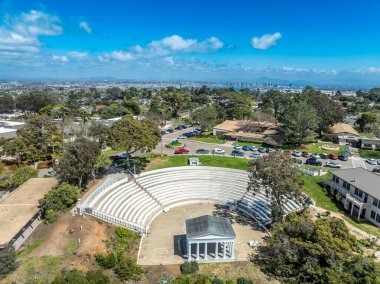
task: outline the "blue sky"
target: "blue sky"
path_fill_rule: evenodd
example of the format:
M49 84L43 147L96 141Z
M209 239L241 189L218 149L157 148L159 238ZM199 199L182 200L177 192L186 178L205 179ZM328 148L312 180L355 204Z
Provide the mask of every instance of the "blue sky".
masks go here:
M380 22L378 16L380 9L380 0L349 1L273 0L220 1L213 0L203 1L114 1L80 0L20 1L0 0L0 76L30 78L39 77L68 78L111 77L123 79L176 80L254 81L259 78L269 78L306 81L329 84L375 84L380 78Z

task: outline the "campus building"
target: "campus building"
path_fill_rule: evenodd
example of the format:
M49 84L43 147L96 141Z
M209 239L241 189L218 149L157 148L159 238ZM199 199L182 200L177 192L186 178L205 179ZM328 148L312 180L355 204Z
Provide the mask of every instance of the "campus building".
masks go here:
M342 201L344 207L349 213L352 216L358 220L365 219L380 227L380 176L377 175L363 168L351 168L349 169L344 169L333 171L331 171L332 179L325 181L325 184L338 191L343 196Z

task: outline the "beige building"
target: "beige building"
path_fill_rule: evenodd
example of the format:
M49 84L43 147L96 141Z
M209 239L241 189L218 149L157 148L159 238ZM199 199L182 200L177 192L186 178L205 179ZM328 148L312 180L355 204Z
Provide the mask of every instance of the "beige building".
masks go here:
M351 125L344 123L339 123L334 125L330 128L331 134L338 136L351 136L358 137L359 135L359 134Z

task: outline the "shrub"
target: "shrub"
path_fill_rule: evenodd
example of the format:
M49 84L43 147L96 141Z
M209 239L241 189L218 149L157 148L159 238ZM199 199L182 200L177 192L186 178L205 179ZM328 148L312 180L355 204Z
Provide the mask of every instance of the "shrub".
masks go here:
M237 284L253 284L253 281L250 279L245 277L241 277L237 279Z
M225 283L223 279L217 278L215 278L212 282L212 284L224 284Z
M55 211L51 209L50 209L46 211L45 216L45 222L48 223L55 223L53 222L57 221L58 217L58 213Z
M12 190L18 187L24 183L31 178L37 177L38 171L32 168L28 167L19 167L11 174L6 176L1 180L0 187L7 190Z
M63 271L62 270L61 275L59 275L53 280L52 284L62 284L71 283L92 284L107 284L111 283L111 279L100 270L84 272L73 269L75 270Z
M14 248L10 247L11 248L7 248L0 251L0 279L9 273L15 270L18 266L18 264L16 258L16 252Z
M117 263L117 257L115 253L112 252L106 255L102 254L98 254L96 255L96 259L98 263L102 268L106 269L110 269L115 267Z
M190 262L186 262L182 264L180 268L182 273L183 274L187 275L188 274L192 274L198 271L199 269L198 263L196 261L192 261Z
M174 277L169 274L165 272L161 273L157 281L157 284L169 284L173 283L174 279Z
M118 256L118 262L115 268L115 272L121 280L125 281L129 280L133 280L137 281L141 279L143 272L142 268L131 258L127 256L123 253Z

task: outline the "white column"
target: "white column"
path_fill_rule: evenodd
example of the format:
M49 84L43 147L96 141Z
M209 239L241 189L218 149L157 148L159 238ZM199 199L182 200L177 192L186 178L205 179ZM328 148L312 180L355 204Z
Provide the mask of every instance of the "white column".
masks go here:
M207 260L207 242L205 242L205 246L204 259Z
M361 212L361 207L363 206L360 205L358 213L358 217L357 219L359 222L360 218Z
M199 242L197 242L196 255L196 259L199 260L199 244L200 246Z
M353 213L354 204L355 203L351 202L351 210L350 215L354 214Z
M192 243L188 242L188 261L191 261L191 244Z
M218 242L216 242L215 245L215 259L218 259Z
M234 242L230 243L232 244L231 247L232 252L231 253L231 259L234 259Z
M223 244L223 259L226 259L226 241L224 241Z

